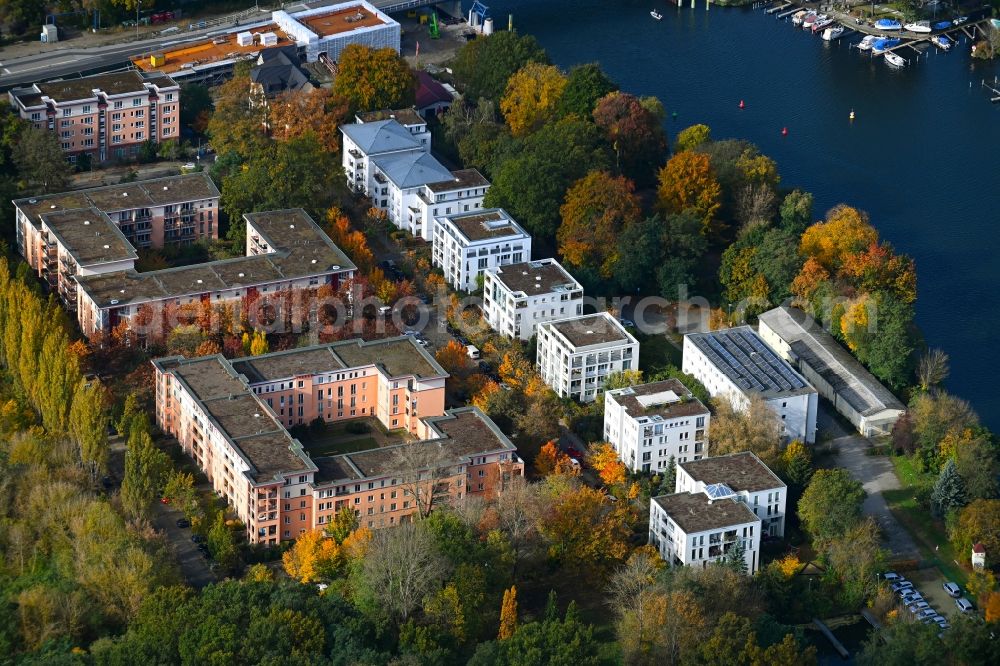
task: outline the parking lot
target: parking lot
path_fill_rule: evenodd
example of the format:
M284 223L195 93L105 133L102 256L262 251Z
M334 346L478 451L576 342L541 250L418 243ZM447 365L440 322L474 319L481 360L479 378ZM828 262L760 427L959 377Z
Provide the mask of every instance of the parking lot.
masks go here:
M925 602L931 610L932 609L949 621L961 613L956 605L956 598L949 595L943 587L943 581L937 569L929 568L906 572L901 574L905 580L913 584L909 589L916 590L920 595L921 599L913 603ZM890 585L899 584L895 581L889 581ZM896 591L897 599L900 599L900 593ZM964 598L964 590L961 590L962 595ZM892 575L888 573L887 580ZM901 599L900 606L904 605ZM910 613L907 609L905 612Z

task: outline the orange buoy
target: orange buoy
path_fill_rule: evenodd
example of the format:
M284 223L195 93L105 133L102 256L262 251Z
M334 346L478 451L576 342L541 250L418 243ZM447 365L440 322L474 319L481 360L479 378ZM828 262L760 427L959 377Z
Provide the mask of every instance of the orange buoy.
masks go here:
M788 131L787 127L783 127L781 131L782 136L786 136L788 135Z
M739 105L738 105L740 109L743 109L745 106L744 100L740 100Z

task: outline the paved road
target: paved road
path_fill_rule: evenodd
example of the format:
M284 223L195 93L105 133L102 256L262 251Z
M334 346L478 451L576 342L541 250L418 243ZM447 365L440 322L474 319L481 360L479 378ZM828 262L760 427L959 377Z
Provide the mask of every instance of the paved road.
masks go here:
M192 533L190 528L178 528L175 521L182 517L182 512L170 506L157 503L153 522L156 528L164 532L175 553L183 575L188 584L197 589L201 589L210 583L215 582L216 578L209 568L209 563L191 540Z

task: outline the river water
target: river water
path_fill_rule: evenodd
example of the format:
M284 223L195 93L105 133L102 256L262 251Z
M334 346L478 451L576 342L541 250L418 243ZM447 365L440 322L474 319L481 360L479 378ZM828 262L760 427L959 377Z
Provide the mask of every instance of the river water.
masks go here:
M681 10L660 0L504 0L489 3L497 25L506 27L508 13L512 13L516 30L536 37L560 67L595 61L627 92L660 97L669 114L679 114L669 127L671 134L697 122L711 126L714 138L746 138L778 162L784 186L802 188L815 194L817 218L842 201L868 211L881 236L916 260L919 281L916 319L930 345L942 348L952 357L949 390L970 400L988 425L1000 428L1000 342L1000 259L996 256L1000 207L1000 104L991 104L980 80L1000 75L998 64L971 60L966 38L948 53L931 52L904 70L892 70L879 58L873 59L848 46L860 40L859 35L830 44L760 10L713 7ZM655 22L648 12L655 7L665 16Z

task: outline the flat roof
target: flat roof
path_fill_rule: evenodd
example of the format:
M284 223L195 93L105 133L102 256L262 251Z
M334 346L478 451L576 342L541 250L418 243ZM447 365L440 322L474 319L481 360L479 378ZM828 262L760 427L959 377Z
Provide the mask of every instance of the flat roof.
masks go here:
M268 282L350 271L357 268L301 208L248 214L244 216L268 241L274 252L142 273L133 270L119 271L88 276L74 276L79 285L100 308L257 285Z
M447 411L443 416L426 418L425 421L438 436L435 438L324 458L318 463L322 476L317 475L317 483L334 483L393 474L392 466L400 454L398 449L409 446L434 447L444 452L457 464L479 455L501 451L516 452L515 447L488 416L475 407L464 407ZM427 459L437 461L443 457L427 452ZM328 475L344 474L344 476L326 476Z
M752 452L748 451L678 463L694 480L702 482L706 485L725 484L735 491L758 492L787 486L783 481L775 474Z
M219 62L256 57L263 49L284 46L295 46L297 42L279 28L275 22L249 27L243 26L228 33L193 43L186 43L170 48L158 50L130 58L133 65L145 72L157 72L181 75L196 68ZM236 35L242 32L249 32L255 35L266 33L274 33L278 39L275 44L265 46L255 39L250 45L242 46L238 45ZM151 60L153 55L164 58L162 64L154 65Z
M445 377L449 375L426 350L415 342L410 335L376 340L348 340L250 357L234 359L231 364L252 383L276 381L302 375L310 375L372 365L378 366L390 377L412 375L418 378Z
M460 189L484 187L488 187L490 183L477 169L471 168L451 171L452 179L433 183L428 183L427 186L432 192L445 192Z
M529 296L559 291L582 290L582 286L553 258L505 265L491 270L494 278L506 287L509 291Z
M652 498L685 533L689 534L722 529L761 521L743 502L732 499L711 500L703 493L676 493Z
M542 326L549 326L566 338L573 347L578 348L601 344L616 343L633 343L637 342L614 317L604 312L546 322Z
M185 385L207 415L251 467L249 475L254 481L264 483L279 479L282 473L309 471L315 468L298 441L292 438L284 428L254 395L225 358L219 355L190 359L171 357L153 360L154 365L171 374Z
M84 266L119 261L136 260L138 255L119 229L106 214L94 207L76 209L57 211L42 214L41 219L45 226L52 231L79 266Z
M522 228L502 209L488 209L474 212L443 216L438 219L446 221L452 225L467 239L472 242L490 239L497 239L507 237L528 236L527 232Z
M776 355L749 325L709 332L686 334L687 338L722 372L745 393L758 393L768 396L795 395L814 392L814 388L784 360Z
M385 24L381 18L359 4L329 12L302 16L292 16L299 22L321 37L331 36L353 31L357 29Z
M858 413L867 416L886 410L905 411L905 407L901 401L872 375L849 351L845 349L810 316L800 309L781 306L759 315L759 320L788 344L795 355L821 377Z
M413 108L408 108L404 109L387 109L356 113L356 118L361 123L367 123L388 120L395 120L402 125L406 126L415 125L426 125L427 121Z
M699 400L677 379L672 378L664 380L605 392L607 396L612 396L614 401L618 404L633 418L646 417L655 420L656 416L662 419L672 419L681 417L708 414L708 408Z
M33 217L55 211L85 208L92 206L106 213L133 209L159 206L220 197L220 192L206 171L91 188L66 192L15 199L13 203L29 217Z
M25 107L36 106L42 103L42 97L46 96L59 103L92 98L96 89L108 95L148 92L145 84L152 84L161 87L177 86L176 82L168 77L147 77L137 71L132 70L120 72L98 74L90 76L36 84L27 88L13 89L12 94Z

